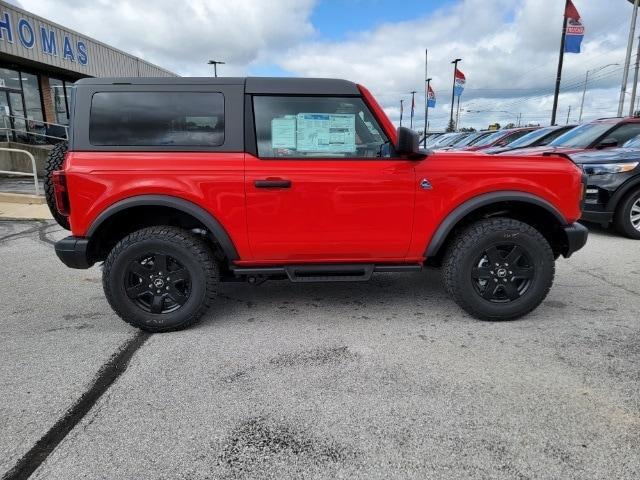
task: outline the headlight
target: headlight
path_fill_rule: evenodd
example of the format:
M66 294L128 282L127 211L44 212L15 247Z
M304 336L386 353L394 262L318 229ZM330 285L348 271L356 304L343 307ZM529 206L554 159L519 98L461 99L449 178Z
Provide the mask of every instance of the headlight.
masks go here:
M584 164L583 167L585 173L589 175L595 175L612 174L628 172L633 170L637 167L640 162L631 162L629 163L622 163L600 164Z

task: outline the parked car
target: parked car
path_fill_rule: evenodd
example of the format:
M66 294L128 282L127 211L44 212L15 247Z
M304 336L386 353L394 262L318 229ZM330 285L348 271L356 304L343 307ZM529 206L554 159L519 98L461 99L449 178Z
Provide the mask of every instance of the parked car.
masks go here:
M118 316L136 327L154 332L184 328L196 322L214 301L220 281L260 282L271 278L303 282L368 280L374 272L420 271L425 265L441 266L446 291L471 315L488 320L514 319L530 312L542 302L553 283L555 258L568 256L585 245L588 232L578 221L584 188L582 170L562 155L517 162L518 157L482 156L486 168L478 169L471 152L432 153L419 149L417 133L402 127L396 130L368 89L344 80L285 78L175 78L82 79L74 84L69 143L55 146L47 163L46 189L48 201L54 198L54 217L73 234L55 243L56 254L70 268L86 268L103 261L102 280L106 298Z
M454 144L449 147L448 146L448 150L458 150L468 146L474 145L476 143L485 138L493 133L492 131L481 131L479 132L475 132L468 135L460 139Z
M550 143L554 140L568 131L576 127L576 125L566 125L562 126L554 126L537 129L530 132L518 139L508 144L507 146L489 148L483 152L493 154L516 150L524 148L548 145Z
M588 177L586 194L582 218L584 220L598 223L608 228L612 224L618 232L631 238L640 240L640 136L625 142L624 147L571 154L570 158L584 170Z
M537 127L525 127L513 129L500 130L484 138L472 145L464 148L464 150L473 151L485 150L494 147L502 147L506 146L530 132L537 129Z
M621 146L630 139L640 135L640 118L632 117L621 118L617 117L601 119L580 125L562 135L546 146L535 147L518 150L518 155L539 155L549 152L560 153L569 155L587 150L611 148Z
M452 132L441 136L433 143L428 145L427 148L434 150L439 150L444 149L452 145L468 135L467 133L457 132Z

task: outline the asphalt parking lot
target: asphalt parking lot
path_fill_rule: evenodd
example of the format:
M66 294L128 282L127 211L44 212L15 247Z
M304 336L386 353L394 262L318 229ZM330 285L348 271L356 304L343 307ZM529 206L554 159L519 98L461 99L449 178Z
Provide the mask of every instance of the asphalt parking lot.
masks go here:
M102 478L169 478L173 479L272 478L604 479L636 479L640 477L640 244L597 229L586 248L558 264L555 286L544 305L525 319L507 323L484 323L468 317L444 294L437 271L408 274L377 274L370 283L300 285L271 281L258 286L224 284L217 304L199 325L184 332L143 336L113 315L102 294L99 266L85 271L67 269L55 257L51 241L66 235L52 222L0 222L0 399L0 473L10 479L19 464L39 479ZM83 397L86 407L68 434L56 426ZM109 368L119 374L97 399L86 393ZM51 452L35 449L44 439L57 445ZM131 359L112 367L124 349Z

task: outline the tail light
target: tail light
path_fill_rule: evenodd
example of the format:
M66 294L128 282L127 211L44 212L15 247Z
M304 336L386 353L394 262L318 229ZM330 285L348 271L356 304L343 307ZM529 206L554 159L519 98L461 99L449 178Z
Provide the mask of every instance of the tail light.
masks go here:
M70 206L65 172L61 170L53 171L52 178L53 182L56 207L57 211L62 215L69 216L70 212Z

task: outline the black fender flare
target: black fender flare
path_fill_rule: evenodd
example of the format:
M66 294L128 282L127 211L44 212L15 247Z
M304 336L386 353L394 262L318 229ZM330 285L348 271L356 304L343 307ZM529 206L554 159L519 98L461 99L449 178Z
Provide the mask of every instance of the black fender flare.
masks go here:
M616 190L609 200L607 204L607 211L611 212L615 212L621 200L631 191L635 188L640 188L640 175L636 175L636 176L629 179L620 187Z
M203 208L192 202L176 197L165 195L140 195L124 199L117 202L108 207L100 213L92 223L87 232L86 236L90 238L104 222L115 214L133 207L146 206L159 206L173 208L189 215L200 221L213 236L218 243L228 259L231 262L239 258L237 251L230 237L224 228L217 219Z
M569 224L562 214L552 204L540 197L526 192L514 191L499 191L479 195L464 202L447 215L447 216L440 224L430 240L424 254L426 258L436 256L448 235L458 223L461 220L467 215L480 208L495 203L512 201L527 203L544 208L556 218L561 225Z

